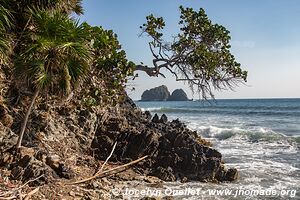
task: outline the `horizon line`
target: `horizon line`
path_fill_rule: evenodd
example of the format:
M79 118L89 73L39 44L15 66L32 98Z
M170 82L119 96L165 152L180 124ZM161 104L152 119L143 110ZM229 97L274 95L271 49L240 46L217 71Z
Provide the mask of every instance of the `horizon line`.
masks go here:
M247 97L243 98L243 97L241 98L223 98L207 99L208 100L202 99L193 99L193 98L190 100L199 100L203 101L220 100L274 100L279 99L277 100L282 99L300 99L300 97ZM148 102L146 101L141 101L141 99L133 99L131 100L135 101ZM164 102L162 101L147 101L150 102Z

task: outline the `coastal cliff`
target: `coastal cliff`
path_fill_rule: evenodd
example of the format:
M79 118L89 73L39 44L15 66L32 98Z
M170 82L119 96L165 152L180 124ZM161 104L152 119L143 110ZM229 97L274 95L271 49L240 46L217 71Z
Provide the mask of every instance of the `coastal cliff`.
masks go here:
M106 159L109 155L115 143L117 144L109 161L119 165L147 155L146 159L135 165L132 172L145 176L154 176L165 181L173 181L180 180L184 182L193 180L198 181L233 181L237 179L238 173L236 169L226 169L223 163L222 156L218 151L210 147L211 143L200 137L196 131L189 130L184 123L178 120L169 121L165 114L159 117L156 113L153 117L150 112L140 110L128 96L116 107L108 106L84 107L78 105L76 98L64 106L54 105L41 101L39 105L34 111L18 157L15 159L13 150L17 139L16 131L18 126L18 111L2 102L1 106L0 135L0 163L1 169L9 172L9 180L25 182L36 178L34 185L42 186L41 193L46 193L50 187L59 187L52 182L60 182L69 179L73 181L91 176L97 169L97 163ZM121 176L131 180L134 176L124 172ZM86 170L91 172L86 174Z

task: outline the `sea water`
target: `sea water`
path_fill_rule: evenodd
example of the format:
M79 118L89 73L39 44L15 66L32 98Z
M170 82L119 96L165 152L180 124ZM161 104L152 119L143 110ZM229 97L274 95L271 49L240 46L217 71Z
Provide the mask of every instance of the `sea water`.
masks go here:
M212 141L214 148L221 152L227 167L233 167L238 169L240 173L240 177L236 182L219 184L192 182L182 184L178 182L168 184L168 188L175 190L183 190L187 188L203 191L199 194L193 195L189 194L175 195L175 199L300 199L300 99L244 99L240 100L217 100L208 102L196 101L172 102L136 102L138 106L145 110L149 110L152 114L156 113L160 115L164 113L168 116L169 120L178 118L186 123L189 128L196 130L202 137Z

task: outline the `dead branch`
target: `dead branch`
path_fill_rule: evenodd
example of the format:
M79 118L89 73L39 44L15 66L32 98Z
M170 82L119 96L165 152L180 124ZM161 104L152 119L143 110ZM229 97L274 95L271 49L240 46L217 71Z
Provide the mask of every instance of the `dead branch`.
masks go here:
M156 59L158 59L158 55L156 54L155 53L151 44L151 42L149 42L149 47L152 54Z
M45 175L43 174L41 175L36 178L30 180L25 183L19 187L11 190L11 191L6 192L4 193L0 193L0 200L4 199L8 199L11 197L4 197L10 195L11 195L11 196L15 194L15 193L19 191L23 188L30 183L35 181L39 179Z
M15 196L5 197L0 197L0 200L9 200L16 199L18 197L14 195Z
M166 78L165 75L164 75L158 71L157 72L157 68L155 67L150 67L142 65L136 65L136 68L135 69L137 70L146 72L150 77L161 75L162 77Z
M99 173L96 173L95 175L85 179L70 183L67 183L68 185L77 184L83 183L91 180L97 178L101 178L112 175L116 173L117 173L118 170L123 169L139 162L147 158L149 156L145 156L143 157L138 159L130 162L126 164L110 169Z
M24 197L24 200L29 200L32 196L33 195L37 192L39 191L39 187L38 187L34 189L33 190L26 194L21 194L21 190L18 190L18 195L13 194L12 196L6 197L0 197L0 200L8 200L17 199L19 197L20 200L22 200Z
M32 195L39 191L39 187L36 188L30 192L25 196L24 200L29 200Z
M114 151L117 144L117 143L116 141L112 149L110 154L107 158L103 164L100 169L95 175L100 173L103 169L105 165L111 157Z

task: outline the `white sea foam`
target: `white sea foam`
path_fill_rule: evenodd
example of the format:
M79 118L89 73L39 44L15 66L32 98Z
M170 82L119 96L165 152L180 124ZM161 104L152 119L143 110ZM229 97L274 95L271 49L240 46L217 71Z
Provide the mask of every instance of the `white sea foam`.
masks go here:
M261 142L273 143L273 145L278 146L287 145L298 146L299 141L299 137L291 136L287 136L282 133L276 132L268 128L263 127L247 128L247 129L239 127L232 127L232 128L212 126L210 125L206 126L200 125L195 122L188 123L188 127L194 130L197 130L200 135L205 138L210 138L210 139L214 138L220 140L236 140L247 141L253 143Z
M152 112L161 110L163 108L161 107L151 107L147 108L141 108L142 111L145 112L143 111L148 111Z
M236 101L228 106L227 101L222 108L212 107L198 108L197 105L190 102L183 104L174 105L169 103L163 104L159 104L160 107L152 105L147 109L153 113L167 113L169 120L179 118L187 124L190 129L197 130L202 137L212 141L213 147L222 153L226 167L232 167L237 168L240 173L240 177L237 182L233 183L212 184L208 183L203 184L199 183L187 183L187 185L192 185L206 189L242 188L251 189L260 188L264 189L273 188L278 190L283 189L295 189L300 190L300 170L299 151L300 147L299 118L295 113L288 110L286 114L280 114L276 111L278 104L272 104L272 111L267 107L254 107L259 106L262 102L249 106L248 103L242 104ZM185 185L181 183L170 184L176 187ZM262 112L252 112L252 110L263 109ZM209 199L209 197L204 197L204 199ZM297 103L296 110L299 107ZM285 109L279 112L285 112Z

